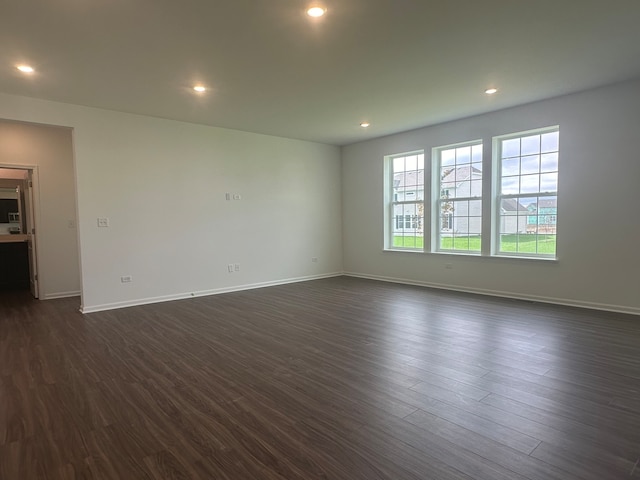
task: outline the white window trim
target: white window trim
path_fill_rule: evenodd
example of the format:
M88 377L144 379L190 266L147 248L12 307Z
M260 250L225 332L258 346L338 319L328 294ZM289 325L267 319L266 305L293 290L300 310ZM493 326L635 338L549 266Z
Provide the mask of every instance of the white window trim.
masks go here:
M430 227L431 233L431 253L442 253L460 255L470 255L477 256L481 255L481 251L458 250L452 249L444 249L440 248L441 233L440 222L441 183L440 185L441 157L440 153L444 150L468 146L483 146L483 139L477 139L453 144L434 147L431 153L432 174L431 193L431 215L432 219ZM477 200L484 201L484 195L479 196L461 197L457 197L451 201ZM481 243L483 243L483 235L481 231ZM484 165L484 150L483 152L483 167ZM483 169L483 179L484 177L484 167Z
M393 179L394 175L393 166L393 160L396 158L418 155L422 155L424 163L424 187L427 187L427 160L424 150L415 150L394 154L384 156L384 196L383 200L386 205L384 223L384 243L383 250L387 251L408 252L424 252L427 246L427 240L428 236L423 232L423 248L399 247L394 246L394 228L395 224L394 211L394 206L405 204L415 205L422 202L424 215L422 226L427 225L427 212L426 195L423 194L423 200L397 201L393 195Z
M558 253L556 243L556 250L555 254L512 252L502 252L499 250L500 246L500 231L499 224L501 199L537 196L558 196L558 190L551 192L543 192L523 194L507 194L503 195L500 193L502 177L502 153L501 145L504 140L518 138L530 135L540 135L553 132L559 132L559 125L552 126L513 133L493 137L492 146L492 193L491 198L492 206L491 229L491 257L551 260L557 260ZM558 170L560 163L560 145L558 148ZM557 227L557 212L556 214L556 229Z
M531 135L542 134L561 130L559 125L540 127L512 133L487 136L482 139L456 143L431 148L431 157L427 157L424 149L388 155L384 156L384 206L384 240L383 251L393 252L434 254L441 255L471 256L490 259L495 258L517 261L523 260L528 261L559 262L558 244L555 254L499 252L500 238L499 226L500 216L500 198L527 196L558 196L559 189L553 192L542 192L527 194L500 195L501 181L501 141ZM483 144L483 164L482 196L468 199L480 199L482 203L482 227L481 232L482 246L480 252L456 250L438 250L439 242L439 228L433 224L440 221L438 205L440 195L439 167L439 150L477 144ZM431 193L426 192L422 200L424 216L423 221L423 229L429 228L429 232L423 231L423 248L393 247L393 229L391 223L393 216L393 173L392 162L394 158L420 154L424 155L424 188L431 187ZM561 161L560 144L558 150L558 171ZM556 236L559 231L556 211ZM408 201L410 205L416 201Z

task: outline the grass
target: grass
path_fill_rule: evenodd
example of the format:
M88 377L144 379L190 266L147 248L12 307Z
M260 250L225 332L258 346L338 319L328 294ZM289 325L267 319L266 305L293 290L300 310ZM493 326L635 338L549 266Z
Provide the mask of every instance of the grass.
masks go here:
M555 254L556 250L556 235L547 235L541 234L537 235L533 234L514 234L510 235L502 235L500 249L503 252L526 253Z
M394 242L393 247L410 248L418 248L422 249L424 244L423 237L405 236L394 236Z
M445 237L441 238L441 249L450 250L460 250L465 251L480 252L481 248L481 240L479 236L468 236L466 237Z
M525 253L555 254L556 250L556 235L517 234L510 234L506 235L501 235L500 252ZM448 250L453 250L479 252L481 248L481 238L478 236L469 236L465 237L443 237L441 240L441 249ZM423 249L424 244L423 237L413 236L394 236L394 247Z

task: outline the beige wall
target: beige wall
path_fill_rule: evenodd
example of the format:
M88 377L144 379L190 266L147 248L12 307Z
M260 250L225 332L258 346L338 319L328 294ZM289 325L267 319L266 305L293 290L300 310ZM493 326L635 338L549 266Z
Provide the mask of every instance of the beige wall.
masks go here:
M80 291L79 260L76 225L76 213L72 134L70 129L7 121L0 121L0 165L37 167L36 198L37 207L36 216L39 274L40 297L44 299L62 296L78 295Z

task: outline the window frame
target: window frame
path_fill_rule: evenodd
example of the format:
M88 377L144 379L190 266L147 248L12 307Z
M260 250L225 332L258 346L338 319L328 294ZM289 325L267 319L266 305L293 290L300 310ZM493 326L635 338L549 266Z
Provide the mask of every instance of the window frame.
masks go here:
M558 132L558 143L557 150L553 151L557 154L557 164L555 172L559 178L560 160L560 130L559 125L552 126L495 136L492 143L492 212L491 253L491 257L510 257L532 259L558 260L557 243L557 229L559 184L556 183L556 191L543 191L539 188L537 192L510 194L502 194L502 177L503 161L502 154L503 142L507 140L520 139L530 136ZM555 217L555 229L556 241L555 252L551 254L534 252L517 252L501 251L501 207L503 199L514 199L520 204L518 199L530 197L556 197L556 213L546 215ZM521 160L523 156L522 152L517 158ZM518 174L519 178L523 176L522 171ZM539 168L537 175L543 174ZM540 156L546 152L539 152ZM527 225L529 216L526 216Z
M419 150L384 155L383 234L383 251L428 253L496 258L509 258L539 261L558 261L558 195L560 191L559 176L561 157L560 125L551 125L522 131L495 135L488 134L479 139L455 143ZM481 194L454 198L461 201L480 201L480 208L469 209L466 215L462 212L461 218L479 219L481 244L479 250L440 249L442 219L440 215L441 196L446 190L441 187L442 162L441 151L466 146L479 146L482 153L482 160L473 162L474 151L469 165L482 165L482 179L471 179L481 186ZM535 205L547 211L529 210L529 215L516 206L516 234L555 235L555 253L538 253L540 244L545 238L536 237L536 249L534 253L523 251L501 251L501 221L512 208L501 211L502 199L536 197L535 202L517 203L523 206ZM502 194L502 148L505 140L548 134L557 131L557 144L553 150L545 150L541 147L537 154L521 150L522 142L517 156L509 157L518 159L518 193ZM416 200L407 200L401 192L407 189L394 187L394 159L422 155L422 162L418 158L417 166L423 165L423 184L416 183ZM535 185L533 176L537 174L538 190L534 193L523 193L521 177L530 175L529 187ZM402 204L417 205L413 211L401 210L403 229L398 228L395 207ZM554 181L553 177L542 178L546 174L555 174L555 191L542 191L542 185ZM524 159L533 155L539 155L536 172L533 163L523 164ZM396 233L403 237L402 246L394 246ZM414 227L405 233L408 214ZM455 213L447 222L455 227ZM555 204L544 204L545 197L554 200ZM547 158L546 165L543 155L553 153L555 158ZM524 230L520 231L520 221L524 221ZM476 232L476 225L466 230ZM522 244L517 237L517 250ZM538 227L545 218L542 230ZM472 185L468 193L476 191ZM412 233L414 240L407 242ZM415 214L422 220L421 226ZM513 173L508 177L517 177Z
M460 255L469 255L478 256L482 254L482 250L467 250L451 248L441 248L442 230L443 217L440 216L444 192L449 193L450 188L443 188L441 175L442 163L442 152L449 150L466 147L480 147L481 151L481 159L480 163L484 168L484 144L483 139L476 139L462 142L434 147L431 152L432 178L431 213L432 221L430 226L431 232L431 253L438 253ZM483 210L482 205L485 200L483 180L480 180L481 190L480 196L455 197L451 201L448 196L446 200L453 203L467 201L480 201L480 216L469 216L466 218L478 218L481 226L479 235L481 243L483 243L482 214ZM447 224L455 225L455 214L452 212L448 214ZM473 154L471 154L469 165L472 169L473 161ZM455 233L453 237L455 243ZM482 173L484 179L484 170Z
M426 223L427 204L426 199L427 178L426 159L424 150L414 150L385 156L385 203L387 206L384 222L385 227L384 250L397 251L422 252L426 249L427 239L424 230ZM394 181L394 159L410 157L412 156L422 157L423 182L422 185L423 192L421 200L417 198L412 200L398 200L398 194L395 190ZM419 230L422 228L423 247L394 246L394 239L396 231L413 230ZM418 205L422 205L422 221L419 220L419 215L411 213L408 214L403 212L402 219L403 228L397 228L398 222L398 218L395 214L395 207L398 205L416 205L416 210L418 210ZM406 228L407 223L410 227L415 224L417 228ZM418 237L414 233L414 239ZM416 187L420 186L416 183Z

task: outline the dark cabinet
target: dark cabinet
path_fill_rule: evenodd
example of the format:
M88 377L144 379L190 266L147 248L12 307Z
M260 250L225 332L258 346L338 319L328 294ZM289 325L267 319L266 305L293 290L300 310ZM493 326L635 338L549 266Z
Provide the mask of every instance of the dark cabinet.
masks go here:
M28 246L27 242L11 242L9 243L0 243L0 289L18 289L29 288L30 282L28 254Z

